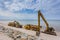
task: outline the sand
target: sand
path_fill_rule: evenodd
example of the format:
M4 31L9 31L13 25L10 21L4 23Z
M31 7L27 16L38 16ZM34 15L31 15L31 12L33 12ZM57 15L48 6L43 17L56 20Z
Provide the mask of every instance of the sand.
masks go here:
M55 36L42 33L41 33L38 39L39 40L60 40L60 36ZM3 33L0 32L0 40L14 40Z
M13 40L13 39L1 32L0 33L0 40Z
M60 40L60 36L55 36L42 33L41 32L40 37L41 39L46 40Z
M50 35L42 33L40 33L40 35L37 40L60 40L60 32L56 32L57 34L57 36ZM0 33L0 40L13 40L13 39L1 32ZM4 25L2 22L2 24L0 23L2 25ZM28 33L30 34L29 31ZM7 25L5 25L5 26L6 26Z

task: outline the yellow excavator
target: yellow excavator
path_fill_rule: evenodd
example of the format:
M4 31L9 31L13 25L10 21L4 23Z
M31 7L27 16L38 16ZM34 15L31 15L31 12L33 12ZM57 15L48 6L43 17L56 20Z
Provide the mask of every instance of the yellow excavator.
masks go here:
M38 35L39 37L40 31L42 27L40 24L40 16L42 18L46 25L46 29L43 31L41 32L44 33L54 35L56 35L55 30L53 27L49 27L49 25L45 18L44 17L40 10L38 12L38 25L34 25L28 24L23 27L21 27L23 26L18 23L20 22L13 21L15 22L11 22L7 25L10 26L11 26L19 28L24 28L28 30L31 30L36 31L36 35Z
M46 25L46 29L42 32L44 33L52 35L55 35L56 37L55 29L53 27L49 27L49 25L47 21L45 19L43 15L39 9L38 14L38 28L39 26L41 30L41 28L40 25L41 27L40 22L40 16L42 18Z
M53 27L49 27L49 24L48 23L41 12L40 11L39 9L38 14L38 25L34 25L28 24L24 26L25 29L32 30L36 31L36 35L38 35L39 37L40 31L42 27L40 24L40 16L42 18L46 25L46 29L43 31L40 32L52 35L55 35L56 37L55 29Z

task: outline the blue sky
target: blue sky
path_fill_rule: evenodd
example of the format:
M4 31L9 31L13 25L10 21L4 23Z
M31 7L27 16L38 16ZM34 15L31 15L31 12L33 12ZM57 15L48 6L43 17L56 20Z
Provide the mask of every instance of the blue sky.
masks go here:
M48 19L52 20L50 19L55 20L60 20L60 0L0 0L0 19L37 19L37 11L40 10L41 10L42 14L44 15L46 19Z

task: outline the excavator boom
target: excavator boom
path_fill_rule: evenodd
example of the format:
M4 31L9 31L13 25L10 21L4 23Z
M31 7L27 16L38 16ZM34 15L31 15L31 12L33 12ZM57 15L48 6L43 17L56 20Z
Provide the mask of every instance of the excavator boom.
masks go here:
M46 30L48 30L49 26L48 22L46 21L43 15L39 10L38 13L38 27L40 27L40 16L42 18L46 25Z
M54 35L56 36L56 32L55 34L54 29L53 27L49 27L49 24L48 23L41 12L40 11L39 9L38 14L38 27L40 27L41 29L40 22L40 16L42 18L46 25L46 28L44 32L43 33Z

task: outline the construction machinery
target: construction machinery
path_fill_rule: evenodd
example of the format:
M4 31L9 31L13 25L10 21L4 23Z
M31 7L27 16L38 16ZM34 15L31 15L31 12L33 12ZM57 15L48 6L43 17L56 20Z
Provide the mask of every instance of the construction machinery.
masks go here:
M43 15L40 11L39 9L38 14L38 27L40 27L40 16L42 18L46 25L46 30L44 31L48 31L49 27L49 25L47 21L45 19Z
M40 11L39 9L38 14L38 28L39 26L41 30L41 28L40 25L41 27L40 22L40 16L42 18L46 25L46 29L42 32L44 33L52 35L56 35L55 31L54 33L55 29L53 27L49 27L49 24L48 23L41 12Z
M14 22L10 22L9 21L8 26L10 26L18 28L22 28L22 25L17 21L12 21Z
M38 25L36 25L28 24L24 26L24 29L36 31L36 35L38 35L39 37L40 31L42 27L40 24L40 16L42 18L46 25L46 29L43 31L41 32L44 33L54 35L56 35L55 30L53 27L49 27L49 25L45 18L44 17L40 10L38 12ZM16 21L12 22L11 22L7 25L10 26L11 26L19 28L23 28L22 25L18 24L20 23Z
M36 31L36 34L39 35L40 34L40 30L41 30L42 26L40 24L40 17L41 17L46 25L46 29L43 31L41 31L42 33L50 34L51 35L55 35L56 37L55 29L53 27L49 27L49 24L48 23L41 12L40 11L39 9L38 14L38 25L39 26L35 25L28 24L24 26L25 29L32 30Z

